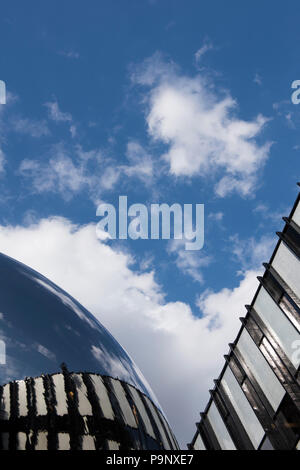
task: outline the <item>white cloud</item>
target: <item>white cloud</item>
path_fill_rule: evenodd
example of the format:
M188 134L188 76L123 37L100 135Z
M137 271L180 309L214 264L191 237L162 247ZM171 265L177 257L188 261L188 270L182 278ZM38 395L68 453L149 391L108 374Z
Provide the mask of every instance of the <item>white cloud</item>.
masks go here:
M22 134L27 134L33 137L37 138L48 135L50 133L46 123L44 120L40 121L36 120L32 120L27 118L19 118L15 117L12 122L12 125L15 131Z
M108 190L112 190L115 185L118 181L120 176L120 169L117 167L113 166L109 166L104 170L100 179L100 184L103 189Z
M71 125L70 128L70 133L72 138L75 138L77 134L77 129L75 125Z
M47 191L52 192L60 192L66 199L70 199L73 195L81 190L90 183L89 177L85 173L83 166L76 166L73 162L71 158L66 155L61 154L51 158L47 164L33 160L26 159L22 161L19 170L23 177L30 178L32 190L35 192L40 193Z
M209 321L209 327L213 329L216 328L222 328L224 336L230 337L230 332L226 329L231 327L231 323L229 317L237 317L244 316L245 312L244 305L251 302L256 289L258 286L258 282L256 278L263 270L250 270L245 273L243 278L238 286L232 289L224 288L217 292L213 292L208 290L198 297L197 305L206 316ZM235 340L234 331L231 334L231 340Z
M54 120L56 122L70 122L72 121L72 117L70 113L62 112L59 108L58 102L56 101L52 101L54 102L49 102L45 103L45 105L48 109L50 119Z
M211 256L203 255L202 251L187 251L185 248L186 239L179 240L173 239L168 244L168 253L175 255L175 263L178 269L179 269L185 274L191 276L193 280L203 284L204 279L203 278L202 268L206 267L210 265L212 261Z
M255 83L260 86L262 85L262 77L257 73L256 72L253 80L254 82Z
M278 226L279 224L283 224L282 218L283 214L288 215L290 211L290 208L288 207L281 206L280 210L276 210L276 211L270 209L268 205L263 203L259 203L253 210L254 213L257 214L261 215L263 220L267 220L266 219L270 221Z
M234 256L238 262L241 268L240 273L242 273L249 269L257 270L263 262L268 262L272 252L274 250L276 241L274 237L266 236L262 236L260 239L256 237L250 237L246 239L241 240L238 235L234 235L230 238L232 245L231 249Z
M212 220L217 222L221 222L223 220L224 214L224 213L220 211L218 212L212 213L214 212L209 213L208 218Z
M79 59L80 56L79 53L73 50L62 50L64 51L60 51L59 54L67 58L74 59Z
M47 358L51 360L55 360L55 354L54 354L49 350L45 347L44 346L37 343L33 345L36 350L41 354Z
M127 150L126 155L129 162L129 165L122 166L121 169L128 177L136 177L142 180L145 184L149 184L152 182L153 172L153 165L152 158L138 142L134 141L129 141L127 145Z
M221 198L234 191L244 196L250 195L256 186L258 173L269 156L270 142L260 145L257 141L268 119L259 114L253 121L240 120L236 115L237 102L229 95L220 98L210 82L202 75L191 77L182 75L174 63L167 63L161 59L160 55L156 54L145 62L132 73L132 79L135 83L150 87L149 92L146 97L147 108L146 119L150 136L157 141L164 143L168 147L163 159L169 163L171 174L175 176L195 176L210 177L218 181L214 189Z
M73 152L72 159L69 153L61 143L52 147L48 161L28 159L24 159L21 163L19 169L20 175L29 180L31 191L35 193L51 192L56 193L60 193L67 201L76 194L85 189L88 190L90 197L92 198L99 192L99 179L96 173L88 168L89 162L93 160L97 168L98 174L100 169L99 163L101 160L101 151L95 150L86 153L79 145L72 149Z
M84 190L86 191L93 202L97 201L103 191L111 191L119 181L121 176L124 181L124 177L140 179L146 185L151 185L153 178L153 165L151 157L143 148L139 143L130 141L127 146L126 157L127 155L128 165L114 165L112 159L105 157L99 149L86 151L79 145L71 146L67 147L62 143L55 145L51 148L50 155L46 155L44 159L31 159L25 158L21 163L19 169L19 174L30 182L31 191L35 193L51 192L60 194L67 200L71 199L74 195Z
M3 120L4 110L7 106L7 104L5 105L0 105L0 175L5 172L4 171L5 163L6 159L4 151L2 147L5 140L4 136L3 125Z
M195 54L195 58L196 64L200 64L199 63L202 59L202 58L209 50L213 50L214 49L213 45L210 41L206 40L201 48L198 49Z
M5 169L5 162L6 160L4 152L0 147L0 174L3 173L4 173Z
M71 136L74 140L77 134L77 128L73 121L73 118L71 114L67 112L62 112L59 107L58 103L55 99L55 101L45 103L46 108L47 106L49 118L57 123L63 122L67 122L70 123L69 129Z
M177 436L183 445L191 439L195 431L194 423L198 420L198 412L202 410L208 398L208 390L212 385L212 379L217 377L224 362L223 354L227 352L227 343L233 340L239 327L238 317L243 314L243 305L250 302L256 286L256 272L247 272L237 288L233 289L223 289L219 292L206 291L198 298L198 304L204 314L202 318L194 316L190 306L180 301L166 303L162 290L155 280L153 272L135 272L131 266L132 258L127 254L115 250L95 238L95 225L76 227L63 218L51 218L27 227L0 227L0 237L1 251L33 267L69 292L94 314L112 333L128 351L141 368L166 412Z

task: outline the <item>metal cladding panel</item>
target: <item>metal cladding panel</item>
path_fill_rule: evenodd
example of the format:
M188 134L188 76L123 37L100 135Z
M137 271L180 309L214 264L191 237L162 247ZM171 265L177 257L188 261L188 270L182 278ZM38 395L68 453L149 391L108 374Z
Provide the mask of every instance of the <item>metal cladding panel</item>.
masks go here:
M100 374L115 377L116 362L118 366L118 377L142 391L159 407L157 400L141 372L126 352L101 323L70 295L46 278L23 264L4 255L0 255L0 386L13 380L21 380L27 377L36 377L45 374L52 374L58 371L62 363L67 363L69 370L86 370ZM37 386L42 386L40 381Z
M149 398L137 389L122 381L93 373L71 373L64 367L63 372L35 378L28 378L24 381L15 381L0 387L0 449L47 450L110 450L151 449L155 450L166 449L178 449L177 442L172 434L164 417ZM12 395L11 390L15 391Z
M194 450L206 450L206 448L200 435L201 434L198 434L195 440L193 447Z
M298 226L300 229L300 203L299 201L294 212L292 219Z

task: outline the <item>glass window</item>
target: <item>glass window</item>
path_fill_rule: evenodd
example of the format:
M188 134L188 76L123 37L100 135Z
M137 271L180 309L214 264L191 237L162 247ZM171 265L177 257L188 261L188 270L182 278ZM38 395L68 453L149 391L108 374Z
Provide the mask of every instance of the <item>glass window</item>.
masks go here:
M282 242L281 242L272 263L272 266L275 270L289 286L300 299L300 262L288 247Z
M295 342L300 340L300 336L298 331L294 327L279 307L265 289L261 287L254 304L254 309L263 321L266 326L297 370L300 363L300 355L295 354L295 349L293 346Z
M300 228L300 205L298 202L298 204L292 218L292 219Z
M236 448L219 413L215 403L212 403L207 414L208 419L211 425L220 445L221 449L226 450L235 450Z
M285 293L280 300L279 305L280 307L286 314L297 330L300 331L299 316L299 314L292 303L290 299ZM295 298L292 299L295 300Z
M194 450L206 450L206 449L203 442L201 437L200 434L198 434L193 447Z
M274 450L274 449L268 437L265 437L263 442L260 448L260 450Z
M274 410L275 412L285 394L285 390L284 389L260 351L257 347L247 331L244 329L238 341L237 346L238 349L242 355L246 363Z
M261 441L265 433L259 421L249 403L244 393L240 387L233 374L229 367L227 367L222 379L221 383L227 395L239 418L247 433L255 448L258 448Z

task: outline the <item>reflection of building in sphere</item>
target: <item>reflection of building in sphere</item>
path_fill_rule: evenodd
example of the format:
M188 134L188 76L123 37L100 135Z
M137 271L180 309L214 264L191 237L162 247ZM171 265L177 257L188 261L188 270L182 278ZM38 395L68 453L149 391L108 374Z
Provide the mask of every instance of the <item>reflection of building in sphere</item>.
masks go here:
M26 266L0 254L0 340L4 346L0 368L0 449L20 449L178 449L177 443L154 395L142 374L126 352L102 325L74 299L50 281Z
M58 449L62 450L77 449L89 450L156 449L176 449L177 445L166 420L162 414L147 396L131 385L110 377L87 373L69 373L65 367L62 373L31 378L6 384L2 389L1 429L2 443L2 449L40 449Z

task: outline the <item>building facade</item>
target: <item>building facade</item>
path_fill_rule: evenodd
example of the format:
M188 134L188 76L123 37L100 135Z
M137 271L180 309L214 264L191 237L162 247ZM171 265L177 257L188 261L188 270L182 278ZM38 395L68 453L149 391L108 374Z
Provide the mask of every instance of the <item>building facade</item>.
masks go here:
M242 326L234 343L229 345L230 349L228 354L224 356L226 363L210 394L211 398L197 425L197 432L189 445L189 449L202 450L288 450L300 449L300 376L299 371L300 355L300 195L299 194L289 217L284 219L285 225L282 232L277 232L279 239L269 263L264 264L265 270L263 276L258 278L259 285L251 305L246 305L247 313L241 320Z

